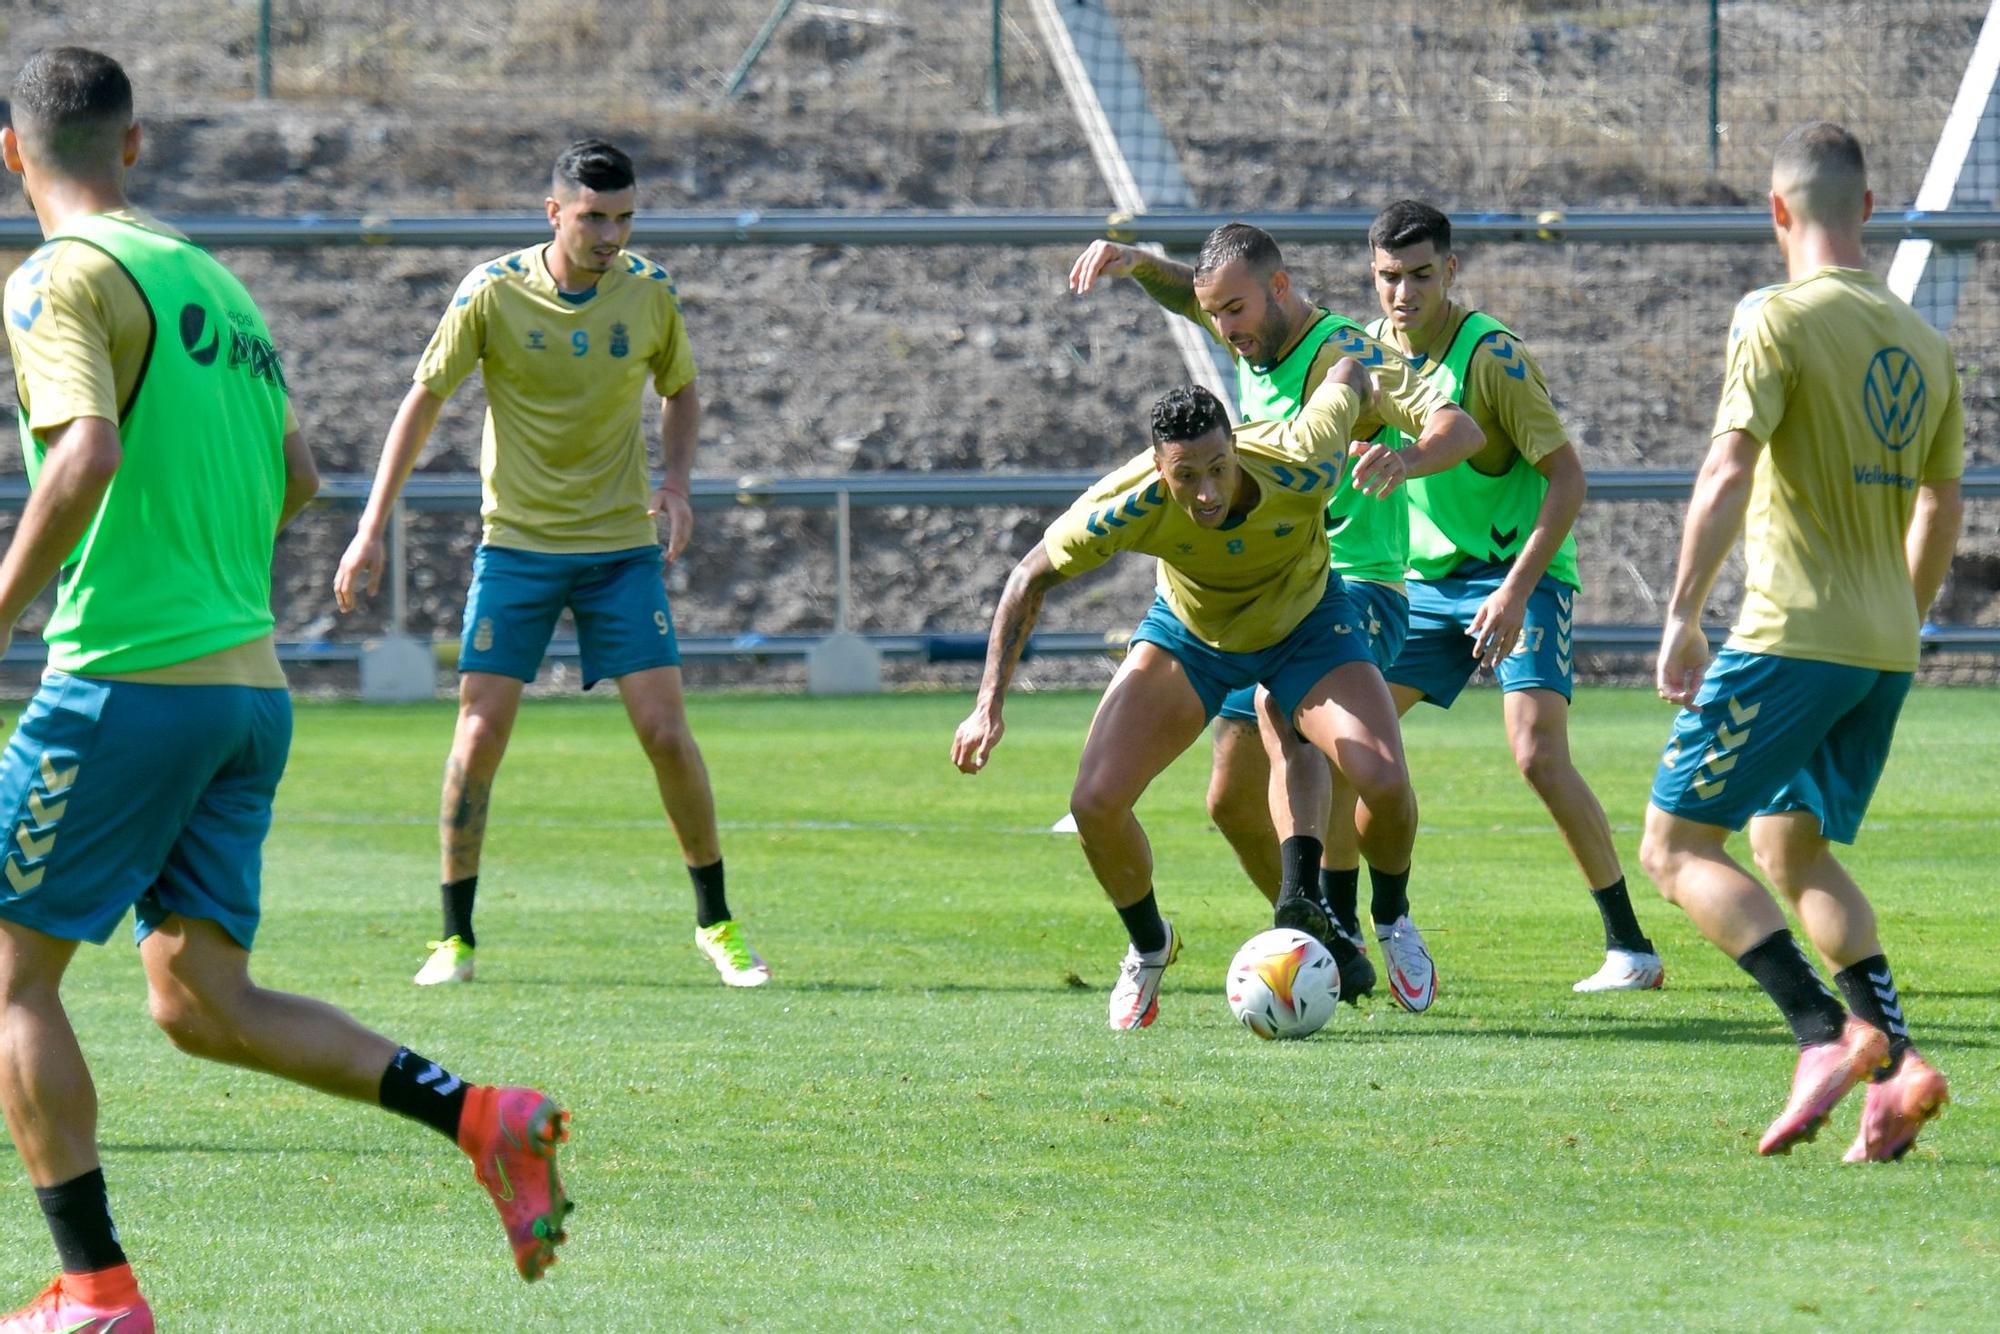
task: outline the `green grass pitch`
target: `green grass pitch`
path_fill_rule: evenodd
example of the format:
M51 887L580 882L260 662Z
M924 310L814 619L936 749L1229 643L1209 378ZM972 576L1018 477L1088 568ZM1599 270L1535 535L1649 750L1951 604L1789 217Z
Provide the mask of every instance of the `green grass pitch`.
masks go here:
M1507 755L1493 692L1413 716L1407 735L1424 818L1412 895L1443 980L1429 1015L1346 1008L1312 1041L1262 1044L1232 1022L1221 992L1226 960L1268 917L1201 811L1205 744L1165 775L1144 803L1163 906L1188 939L1151 1031L1110 1034L1103 1009L1124 941L1073 840L1043 832L1063 811L1092 696L1022 694L988 773L958 776L946 757L962 694L843 700L696 694L692 714L715 781L735 907L777 975L763 992L725 992L691 946L690 897L643 761L614 701L529 701L498 785L482 881L479 981L425 992L408 983L436 926L434 818L450 708L304 704L268 855L259 980L327 998L469 1078L541 1083L575 1112L566 1170L579 1207L562 1265L532 1288L511 1275L497 1221L459 1154L418 1125L175 1053L146 1019L141 975L127 939L78 955L66 994L98 1081L105 1163L124 1240L168 1329L632 1329L734 1327L1415 1327L1968 1328L1990 1324L2000 1255L1999 916L1993 894L2000 693L1919 690L1852 866L1875 899L1917 1040L1952 1079L1954 1103L1899 1166L1843 1166L1858 1094L1817 1144L1768 1162L1752 1146L1785 1094L1793 1052L1775 1010L1638 876L1635 833L1669 710L1642 692L1591 689L1578 700L1576 750L1616 827L1642 920L1667 955L1667 991L1578 998L1568 988L1600 959L1597 918L1558 839ZM54 1255L18 1166L0 1184L0 1298L27 1299L52 1270Z

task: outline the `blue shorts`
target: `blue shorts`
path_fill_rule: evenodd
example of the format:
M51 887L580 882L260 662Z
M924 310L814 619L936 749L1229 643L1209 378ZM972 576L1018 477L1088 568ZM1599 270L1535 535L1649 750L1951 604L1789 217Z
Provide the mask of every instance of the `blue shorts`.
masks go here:
M652 668L679 665L680 657L662 574L663 553L657 545L606 553L554 554L483 545L477 551L465 610L458 670L486 672L533 682L562 609L569 606L576 624L585 690L600 681Z
M1370 651L1375 662L1385 673L1396 659L1407 634L1409 622L1409 599L1395 587L1367 580L1345 579L1343 585L1357 616L1365 628ZM1221 719L1256 724L1254 701L1256 687L1252 685L1233 690L1227 695L1217 713Z
M1421 691L1428 702L1449 709L1478 667L1468 629L1484 602L1499 588L1510 570L1508 565L1467 561L1444 579L1409 582L1409 634L1386 678L1392 683ZM1545 574L1528 598L1521 637L1512 651L1494 670L1503 692L1547 688L1569 699L1573 692L1572 623L1575 589Z
M1193 636L1160 596L1131 637L1131 643L1150 642L1172 655L1180 664L1205 709L1205 721L1214 718L1230 691L1262 684L1271 692L1284 718L1292 718L1308 693L1327 673L1349 662L1373 661L1367 640L1341 580L1330 573L1323 598L1297 627L1276 644L1256 652L1234 653L1218 650Z
M106 942L128 908L137 908L136 938L142 939L169 914L214 921L247 950L252 946L260 914L261 846L271 824L272 801L286 762L292 728L291 698L284 688L116 683L50 671L23 714L0 759L0 808L8 833L0 877L0 918L60 939Z
M1897 719L1913 675L1725 649L1717 653L1693 708L1680 711L1653 781L1650 803L1665 812L1691 821L1738 830L1753 816L1803 810L1814 813L1824 837L1840 843L1853 843L1887 760Z

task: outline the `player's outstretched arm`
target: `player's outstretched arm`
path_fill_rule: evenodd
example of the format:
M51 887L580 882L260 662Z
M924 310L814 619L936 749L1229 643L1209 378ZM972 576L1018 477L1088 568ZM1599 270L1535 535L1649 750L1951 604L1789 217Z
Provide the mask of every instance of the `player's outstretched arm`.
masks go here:
M317 495L321 484L315 460L301 433L295 429L283 437L283 456L285 472L285 484L278 527L281 532Z
M1764 445L1746 431L1731 431L1715 438L1700 470L1685 521L1684 532L1657 663L1656 686L1662 698L1684 707L1691 705L1702 684L1710 656L1701 616L1723 561L1744 526L1756 460Z
M0 565L0 649L3 653L19 616L54 576L88 530L122 461L122 446L116 426L106 418L85 415L48 432L43 467Z
M1073 264L1069 276L1069 288L1076 296L1090 292L1101 278L1123 276L1130 277L1159 304L1171 312L1199 322L1200 314L1194 291L1192 268L1145 249L1106 240L1098 240L1091 243Z
M1055 570L1045 547L1039 542L1013 569L1002 593L991 628L985 667L974 708L956 731L952 751L953 764L964 773L975 774L983 768L1003 733L1002 709L1004 697L1029 636L1038 619L1046 592L1069 577Z
M1413 442L1400 451L1408 477L1423 477L1442 472L1470 458L1486 445L1486 436L1471 415L1455 404L1446 402L1425 419L1422 430Z
M663 398L661 429L664 464L664 480L654 495L650 515L666 517L668 529L666 556L669 562L679 557L691 537L694 524L691 505L691 474L699 433L700 401L695 382L691 381L673 395Z
M1963 525L1963 502L1961 481L1955 478L1947 481L1922 482L1917 490L1912 522L1906 538L1906 554L1920 618L1926 616L1936 600L1949 569Z
M340 561L333 584L339 611L351 612L356 604L356 588L364 586L369 597L378 593L385 562L383 538L393 505L428 440L445 400L423 384L414 384L403 400L388 433L371 492L354 536Z

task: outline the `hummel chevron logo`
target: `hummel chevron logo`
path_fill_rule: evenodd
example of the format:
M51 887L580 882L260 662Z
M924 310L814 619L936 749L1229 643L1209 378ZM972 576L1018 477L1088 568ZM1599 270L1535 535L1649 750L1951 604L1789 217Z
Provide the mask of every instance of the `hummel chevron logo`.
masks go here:
M56 839L56 831L52 829L46 831L45 837L37 838L32 835L26 822L16 826L15 833L15 840L26 861L33 862L47 855Z
M1669 746L1662 756L1662 763L1670 770L1676 769L1681 753L1679 743L1676 741Z
M1745 728L1739 731L1733 732L1725 725L1718 725L1716 739L1719 745L1726 750L1731 750L1739 747L1747 740L1751 729Z
M448 1096L460 1089L462 1082L457 1075L447 1076L443 1068L434 1063L430 1063L427 1070L416 1077L416 1083L423 1086L437 1085L432 1091L441 1096Z
M1503 369L1508 376L1517 380L1524 379L1527 365L1519 360L1517 351L1513 345L1503 338L1495 336L1490 344L1495 358L1501 362Z
M1704 800L1708 799L1720 793L1726 785L1726 779L1719 778L1707 783L1696 778L1693 786L1698 796Z
M1733 695L1726 704L1732 719L1739 727L1754 720L1761 711L1761 702L1744 707Z
M52 762L51 757L45 753L40 760L40 771L48 795L52 797L60 795L72 785L81 766L73 765L66 769L57 769Z
M4 861L6 877L18 895L26 895L39 887L43 880L46 870L46 866L39 866L30 871L24 871L17 862L10 857Z
M1703 764L1716 776L1724 775L1734 768L1740 757L1733 754L1727 754L1711 749L1704 757Z
M45 802L41 794L30 789L27 801L27 805L34 824L39 827L45 827L53 824L60 820L67 805L67 799L51 802Z

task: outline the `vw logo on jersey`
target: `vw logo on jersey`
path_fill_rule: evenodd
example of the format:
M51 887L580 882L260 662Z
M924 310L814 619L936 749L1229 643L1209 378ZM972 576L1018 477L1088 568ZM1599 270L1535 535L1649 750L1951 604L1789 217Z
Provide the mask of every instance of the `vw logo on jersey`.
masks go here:
M1864 381L1863 396L1866 419L1879 441L1892 452L1900 451L1916 439L1924 420L1927 397L1926 384L1921 370L1912 356L1902 348L1892 346L1881 349L1870 362Z

